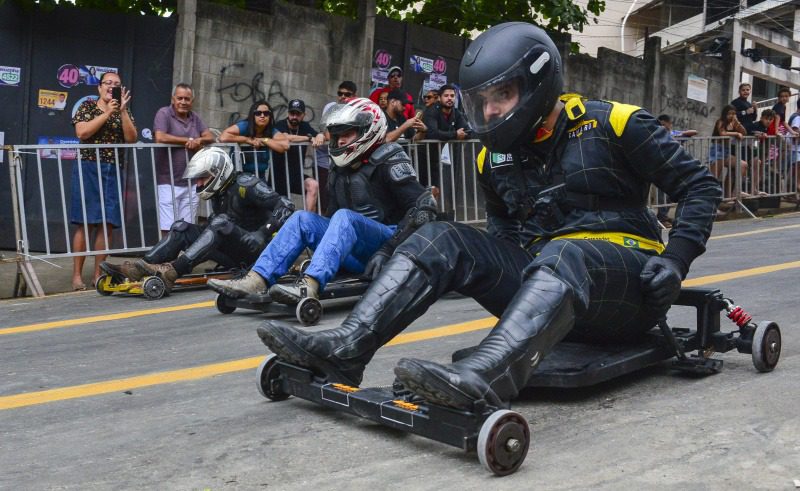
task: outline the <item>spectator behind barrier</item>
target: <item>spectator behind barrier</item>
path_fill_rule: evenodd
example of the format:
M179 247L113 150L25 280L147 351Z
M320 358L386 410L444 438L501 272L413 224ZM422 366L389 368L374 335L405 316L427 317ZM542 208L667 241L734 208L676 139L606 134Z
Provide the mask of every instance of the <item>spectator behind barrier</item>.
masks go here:
M73 165L72 178L70 222L77 225L72 241L72 252L83 252L87 250L87 241L94 237L94 251L108 249L110 245L113 227L121 227L122 221L118 189L123 189L119 167L123 164L117 160L117 155L122 156L124 152L117 153L113 148L103 149L81 149L79 160ZM135 123L129 108L131 93L122 85L120 76L113 72L106 72L101 77L98 87L98 99L86 99L78 108L72 120L78 139L85 144L119 144L136 142L137 133ZM72 286L74 290L85 290L86 286L82 279L82 271L86 256L74 256ZM95 283L101 274L100 265L107 255L95 255L95 265L93 278ZM98 170L97 159L99 154L101 178L97 174ZM103 233L103 213L105 217L105 233Z
M426 128L421 119L422 114L420 113L409 119L407 119L403 116L405 95L401 90L394 90L388 93L388 105L385 112L387 119L387 127L386 142L394 142L401 138L412 140L417 131L425 132Z
M317 210L317 198L319 185L316 179L303 173L303 166L309 142L314 149L324 144L324 134L318 132L308 123L304 121L306 107L304 101L297 99L289 101L287 118L276 123L276 127L287 135L290 143L306 143L302 145L292 145L286 155L281 158L276 158L276 165L274 169L274 181L275 189L278 193L288 196L289 191L299 195L305 193L304 205L306 210L314 212ZM290 184L287 190L287 176Z
M435 89L429 89L423 97L424 105L426 109L439 102L440 92Z
M736 117L736 108L731 105L725 105L722 110L720 118L716 121L712 135L731 137L732 142L716 141L711 145L709 155L709 163L711 172L720 182L724 182L723 190L727 192L727 196L732 195L731 181L730 177L735 170L737 161L736 154L736 148L747 132ZM747 174L747 161L739 160L741 168L741 177L744 178ZM728 169L727 175L723 176L725 169Z
M184 83L178 83L172 91L171 105L160 108L155 115L153 127L156 143L181 145L185 148L174 147L170 149L163 148L157 149L155 154L157 177L157 185L159 208L159 227L163 235L167 233L174 222L181 219L189 223L195 223L195 216L199 200L195 191L195 184L180 179L186 168L187 159L203 146L214 142L214 137L199 115L192 111L194 95L192 87Z
M471 130L468 122L463 114L455 106L456 94L453 85L445 85L439 88L439 102L428 107L424 112L423 120L427 129L425 139L445 141L452 140L465 140L471 136ZM439 187L444 185L440 178L439 171L440 157L439 150L442 148L441 163L445 165L460 161L460 156L462 152L462 145L456 145L444 146L436 144L431 144L420 160L420 180L425 184ZM430 166L430 175L427 173Z
M737 118L749 133L750 129L749 127L756 122L756 110L748 100L751 94L751 85L748 83L742 83L739 87L739 97L730 102L736 109L736 114Z
M401 67L397 66L392 66L388 72L388 85L374 90L369 97L373 102L379 103L379 98L382 93L388 93L394 90L400 90L404 95L404 101L403 99L404 108L403 115L405 119L410 119L414 117L416 113L413 104L413 98L411 94L402 89L403 75L403 71Z
M274 114L270 105L266 101L262 100L254 103L249 109L247 119L230 126L224 130L220 136L219 141L227 143L236 143L249 145L253 148L244 148L244 160L243 171L253 173L266 180L271 158L270 150L281 154L286 152L289 148L289 141L287 136L275 128L274 121Z

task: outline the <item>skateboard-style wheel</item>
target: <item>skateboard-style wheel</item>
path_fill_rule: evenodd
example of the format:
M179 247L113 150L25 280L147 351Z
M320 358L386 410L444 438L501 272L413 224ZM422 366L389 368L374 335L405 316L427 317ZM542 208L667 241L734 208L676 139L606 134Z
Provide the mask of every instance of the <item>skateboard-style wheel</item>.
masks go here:
M227 303L227 297L219 293L216 298L215 304L218 311L223 314L229 314L233 313L236 309L236 305L231 305Z
M301 263L299 267L299 273L301 274L305 272L307 270L311 263L311 259L306 259L301 262Z
M257 369L257 387L260 394L265 397L273 401L281 401L287 399L290 395L280 390L280 384L277 382L280 375L280 370L277 364L277 356L274 354L270 354L263 360Z
M758 324L753 337L752 346L752 358L755 368L760 372L769 372L773 370L777 364L781 353L781 333L779 327L776 323L769 321L763 321Z
M162 298L166 292L166 287L162 279L158 277L152 276L144 279L142 285L142 292L144 297L148 300L157 300Z
M477 452L481 464L496 475L503 476L515 472L520 466L526 457L530 442L530 432L528 423L520 414L509 410L498 410L490 415L483 424L479 433L477 445Z
M111 277L107 274L102 274L97 280L95 284L95 288L98 294L104 296L108 296L112 294L112 291L106 290L107 287L110 286L111 281Z
M321 318L323 311L320 301L311 297L308 297L301 299L296 308L296 316L298 320L302 325L309 326L317 324Z

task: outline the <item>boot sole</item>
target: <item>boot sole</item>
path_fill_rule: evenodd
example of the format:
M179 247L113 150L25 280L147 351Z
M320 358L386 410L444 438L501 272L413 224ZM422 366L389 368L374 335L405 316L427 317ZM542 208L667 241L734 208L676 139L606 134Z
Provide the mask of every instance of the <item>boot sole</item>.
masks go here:
M415 362L405 359L403 365L395 366L394 373L404 386L430 403L468 411L473 408L475 400L454 386Z
M248 294L237 291L224 286L217 286L211 282L215 280L209 280L206 284L207 287L223 296L234 299L240 299L248 296Z
M296 343L289 337L284 335L281 331L276 329L270 330L264 327L258 327L257 332L263 343L274 353L281 359L298 366L311 369L319 372L324 375L329 383L341 383L352 386L358 387L362 380L356 380L344 374L334 365L307 351Z
M269 288L269 294L273 301L286 305L296 305L305 297L302 297L287 293L280 288Z

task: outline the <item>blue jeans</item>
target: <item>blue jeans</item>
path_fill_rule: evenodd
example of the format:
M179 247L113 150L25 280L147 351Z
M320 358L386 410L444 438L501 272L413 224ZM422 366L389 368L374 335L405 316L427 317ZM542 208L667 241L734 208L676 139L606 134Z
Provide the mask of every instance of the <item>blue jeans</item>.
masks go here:
M289 268L306 247L314 250L311 263L305 273L318 281L322 290L340 269L357 274L363 272L367 261L394 233L396 226L388 226L363 216L351 210L342 209L335 212L331 219L305 211L298 211L293 214L263 251L252 269L266 280L269 285L274 284Z

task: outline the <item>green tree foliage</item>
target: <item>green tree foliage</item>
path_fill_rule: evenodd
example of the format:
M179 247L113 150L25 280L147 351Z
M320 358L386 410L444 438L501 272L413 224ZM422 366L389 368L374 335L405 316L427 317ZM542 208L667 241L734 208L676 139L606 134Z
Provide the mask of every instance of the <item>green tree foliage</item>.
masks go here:
M589 21L590 13L597 17L605 8L605 0L589 0L585 8L577 5L570 0L428 0L421 2L414 0L376 0L377 13L397 20L406 21L458 35L468 36L473 31L482 31L495 24L510 21L522 21L534 23L552 31L582 30ZM70 6L149 15L165 15L175 11L178 0L12 0L27 8L53 9L56 5ZM356 18L360 4L366 0L312 0L318 8L331 13ZM246 0L211 0L218 3L245 8ZM292 3L308 5L310 0L286 0Z
M562 32L572 29L580 32L589 21L590 13L597 17L605 8L605 0L589 0L585 9L569 0L427 0L421 2L414 0L376 0L377 13L394 19L423 25L454 34L466 36L475 30L482 31L495 24L511 21L522 21L534 23L552 31ZM325 11L355 18L360 0L317 0L317 6Z

